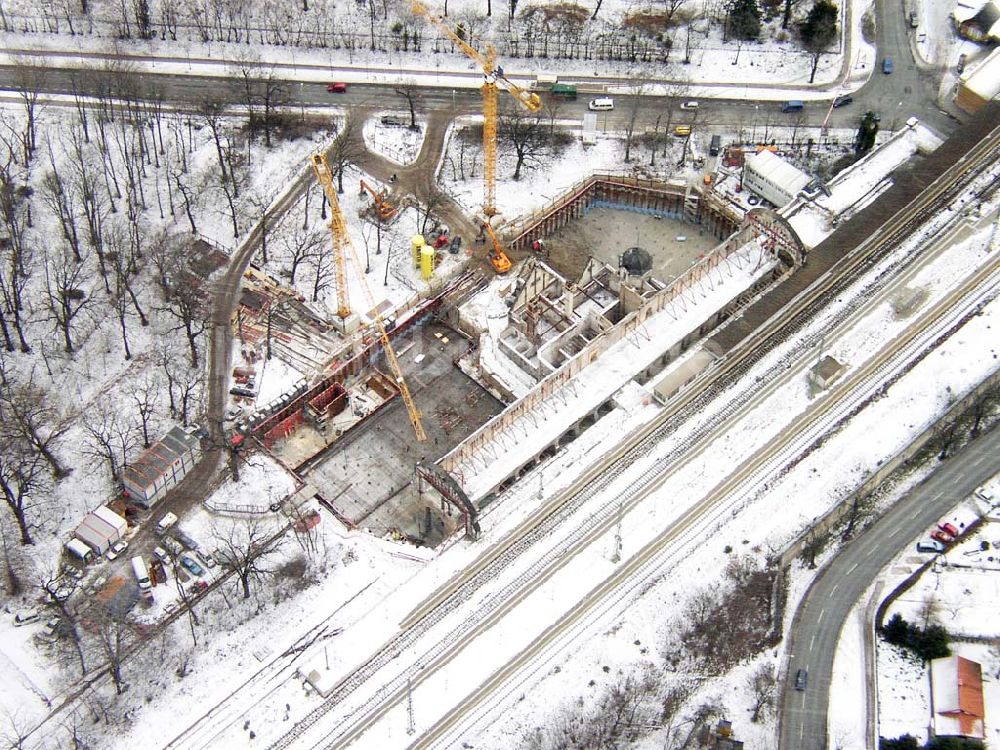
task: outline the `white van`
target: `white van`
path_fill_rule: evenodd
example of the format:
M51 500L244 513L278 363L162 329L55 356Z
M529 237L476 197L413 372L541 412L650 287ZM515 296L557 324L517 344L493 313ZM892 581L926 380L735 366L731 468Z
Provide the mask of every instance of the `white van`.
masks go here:
M605 111L614 109L613 99L606 97L592 99L589 103L588 108L592 111Z
M141 591L149 591L152 587L147 568L142 556L136 556L131 559L132 568L138 584Z
M162 534L174 525L178 520L176 515L171 512L169 512L161 518L156 527L156 531L158 534Z
M682 110L693 110L699 108L699 102L694 100L690 100L684 102L680 105Z

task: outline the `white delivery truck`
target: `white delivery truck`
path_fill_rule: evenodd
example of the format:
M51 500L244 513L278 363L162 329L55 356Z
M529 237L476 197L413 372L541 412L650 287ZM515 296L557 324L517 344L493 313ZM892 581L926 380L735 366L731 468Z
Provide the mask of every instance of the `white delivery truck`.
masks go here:
M146 564L141 556L136 556L131 559L131 565L139 587L142 592L146 592L151 590L152 586Z
M177 522L177 516L171 512L168 512L161 518L156 527L156 532L159 534L163 534Z

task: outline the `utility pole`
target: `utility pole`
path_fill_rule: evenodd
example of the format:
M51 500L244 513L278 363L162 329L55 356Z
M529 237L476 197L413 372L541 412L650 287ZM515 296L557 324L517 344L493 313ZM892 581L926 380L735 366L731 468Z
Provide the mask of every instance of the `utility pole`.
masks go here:
M615 536L615 550L611 559L612 562L616 564L620 562L621 558L622 544L621 530L623 514L623 505L619 504Z
M412 696L412 685L411 680L407 679L407 734L411 735L415 733L415 725Z

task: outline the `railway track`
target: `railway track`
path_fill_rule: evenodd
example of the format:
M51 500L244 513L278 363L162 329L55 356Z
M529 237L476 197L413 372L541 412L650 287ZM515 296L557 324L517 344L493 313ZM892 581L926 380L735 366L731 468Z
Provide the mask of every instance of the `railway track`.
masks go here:
M855 414L879 389L888 376L897 377L919 362L978 311L987 299L994 299L1000 286L1000 258L981 268L936 305L870 361L782 431L778 439L766 443L735 472L720 483L692 512L685 515L678 529L671 526L645 548L640 558L665 568L683 558L695 542L710 533L709 527L726 519L746 501L748 485L758 491L773 482L791 464ZM415 688L470 641L479 636L560 571L579 551L612 533L619 515L615 508L623 500L619 495L589 519L585 537L573 540L569 548L561 546L547 553L544 568L526 572L489 599L499 604L482 623L463 622L444 637L436 650L421 655L419 673L409 674L395 692L393 703L404 701L407 688ZM637 488L623 504L626 513L636 508L641 501L657 490L671 473L655 465L642 475ZM581 618L601 601L602 593L627 585L631 571L627 568L580 600L566 624ZM434 740L454 724L485 695L477 690L476 697L459 705L410 748L435 747ZM334 746L346 746L392 707L387 704ZM534 645L513 662L515 672L539 656ZM544 636L552 639L559 631L549 629ZM971 298L981 287L986 289L979 297ZM643 576L639 584L648 580L651 574ZM508 674L509 665L501 671Z
M996 152L1000 131L995 131L927 189L918 199L891 219L864 244L844 258L846 264L799 295L783 311L766 322L759 332L721 359L716 369L680 394L672 408L623 446L605 466L594 467L536 516L522 524L502 543L496 546L471 567L436 592L424 606L410 614L402 624L402 630L369 660L345 677L322 703L271 746L288 748L311 730L319 720L416 641L532 549L539 541L550 540L554 532L589 499L599 493L671 435L692 415L702 411L777 347L801 331L813 317L814 310L821 309L881 262L886 249L900 243L937 210L951 202L985 169L984 162ZM736 395L698 427L694 439L704 441L744 405ZM466 629L490 621L491 614L502 610L502 598L511 596L517 585L483 602L459 627ZM872 296L900 270L920 258L918 249L889 264L864 291ZM382 686L366 703L377 705L400 694L408 678L405 671ZM766 367L757 380L765 380L787 369L787 362L814 344L801 342L792 351ZM586 538L619 507L618 498L593 517L589 526L573 530ZM642 484L647 484L664 471L662 464L645 468ZM686 446L675 448L667 463L671 464L691 446L686 437ZM521 573L516 585L537 579L537 570ZM343 718L347 721L364 712L361 706ZM843 321L853 312L845 306L838 314ZM347 728L341 738L345 741L357 733Z

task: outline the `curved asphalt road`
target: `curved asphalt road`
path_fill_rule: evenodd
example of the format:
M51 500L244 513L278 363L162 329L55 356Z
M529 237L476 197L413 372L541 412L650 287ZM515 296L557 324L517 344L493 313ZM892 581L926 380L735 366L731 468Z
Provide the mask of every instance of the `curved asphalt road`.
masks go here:
M796 612L789 634L789 654L780 712L780 750L824 750L827 746L827 722L832 665L838 639L848 613L881 570L919 535L932 526L957 504L970 498L974 489L1000 470L1000 429L993 429L941 464L934 473L861 535L844 547L825 567L811 586ZM808 687L803 691L794 690L795 673L800 668L808 669Z

